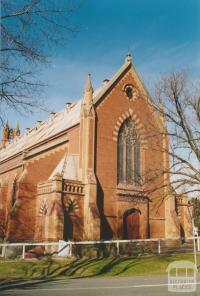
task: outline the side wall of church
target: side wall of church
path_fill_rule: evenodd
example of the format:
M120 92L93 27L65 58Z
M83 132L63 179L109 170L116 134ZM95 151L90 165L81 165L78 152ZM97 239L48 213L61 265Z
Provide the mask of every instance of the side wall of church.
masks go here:
M78 142L79 126L76 126L63 135L63 142L60 138L60 144L51 148L45 147L45 152L42 146L39 152L37 149L37 154L35 154L33 149L28 152L25 158L21 159L21 167L15 170L11 170L5 173L0 174L1 186L0 192L1 196L1 205L0 214L4 213L4 221L7 221L7 239L12 241L27 240L33 240L36 230L36 215L37 217L36 208L37 183L47 181L53 171L65 154L69 151L72 153L78 153L79 145L76 143ZM15 187L13 184L15 177L16 179ZM15 200L11 202L12 198Z
M15 180L16 177L21 175L23 171L23 170L22 166L19 167L14 169L10 171L6 172L0 174L0 236L2 237L6 237L8 228L9 228L9 223L10 219L15 213L17 209L17 205L15 202L14 186ZM4 169L6 169L6 165L4 165Z

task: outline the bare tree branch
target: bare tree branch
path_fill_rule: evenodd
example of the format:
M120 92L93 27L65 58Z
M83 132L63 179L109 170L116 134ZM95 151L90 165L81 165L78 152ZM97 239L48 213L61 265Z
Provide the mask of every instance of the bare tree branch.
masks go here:
M146 183L149 183L153 180L161 180L156 189L152 188L150 190L158 190L164 186L169 186L169 183L163 184L161 177L170 176L170 184L177 192L177 194L189 193L199 195L200 189L200 90L199 83L195 84L190 82L188 77L184 71L181 72L173 73L161 78L162 79L155 85L155 93L153 101L153 107L156 113L160 117L163 127L159 130L149 122L151 132L148 133L145 138L147 142L151 142L150 139L155 139L162 136L168 143L164 148L162 144L151 145L148 149L159 152L164 153L170 160L167 168L163 167L156 171L147 172L146 176L143 177Z
M81 2L77 0L69 1L37 0L29 0L15 1L1 0L1 14L0 18L1 38L1 43L0 50L1 54L0 73L0 110L4 110L8 107L21 112L33 111L34 107L38 108L40 105L38 98L45 84L38 80L40 67L48 63L51 52L52 45L64 44L68 39L69 35L77 32L77 27L72 24L71 16L79 9Z

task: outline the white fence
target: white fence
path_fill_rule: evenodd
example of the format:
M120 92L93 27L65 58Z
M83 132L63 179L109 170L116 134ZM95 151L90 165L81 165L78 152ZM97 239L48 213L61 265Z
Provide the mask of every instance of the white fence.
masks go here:
M89 246L95 248L95 246L101 245L101 246L105 244L105 246L114 245L116 250L116 255L119 256L121 255L120 250L120 246L123 244L134 244L133 249L136 244L140 244L140 246L148 246L148 243L154 243L156 246L153 247L155 253L160 254L164 252L164 248L162 246L162 242L171 242L175 241L179 242L182 240L179 238L157 238L153 239L145 239L125 240L121 240L87 241L81 241L77 242L73 241L63 242L64 241L56 242L49 242L27 243L6 243L0 244L1 253L1 257L4 258L6 257L6 249L12 247L21 248L21 253L20 258L25 259L26 250L27 252L30 247L45 246L45 253L47 254L46 250L54 246L54 251L49 254L53 256L55 255L59 256L59 253L62 257L61 252L63 255L63 250L68 249L64 256L69 257L74 256L73 251L73 247L78 246L84 246L82 245ZM195 237L196 250L200 253L200 237ZM187 242L191 240L191 252L192 250L192 242L195 239L191 237L187 238ZM181 251L181 247L177 246L174 248ZM170 247L165 247L165 249Z

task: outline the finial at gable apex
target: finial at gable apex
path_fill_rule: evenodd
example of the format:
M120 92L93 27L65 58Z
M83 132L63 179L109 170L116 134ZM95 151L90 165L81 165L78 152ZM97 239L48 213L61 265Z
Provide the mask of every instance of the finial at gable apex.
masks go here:
M128 63L132 62L132 56L130 52L128 52L125 59L125 62Z

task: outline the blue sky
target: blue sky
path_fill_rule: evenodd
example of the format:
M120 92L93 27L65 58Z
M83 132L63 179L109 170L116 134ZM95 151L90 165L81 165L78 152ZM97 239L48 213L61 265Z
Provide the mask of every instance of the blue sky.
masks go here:
M42 96L45 100L49 110L56 111L62 108L65 102L79 99L83 93L83 89L87 73L91 73L94 87L99 87L105 78L110 78L118 69L123 64L126 53L130 50L132 54L134 63L140 75L147 86L149 88L159 75L174 70L186 69L194 79L200 76L200 0L126 0L122 1L118 0L84 0L82 5L78 12L72 17L72 21L80 26L78 34L74 37L69 38L68 42L65 46L57 48L52 48L52 64L42 70L41 75L41 79L48 84ZM13 113L9 121L11 125L15 125L16 120L18 119L22 130L26 127L32 127L37 120L45 119L49 113L39 111L32 116L23 117Z

